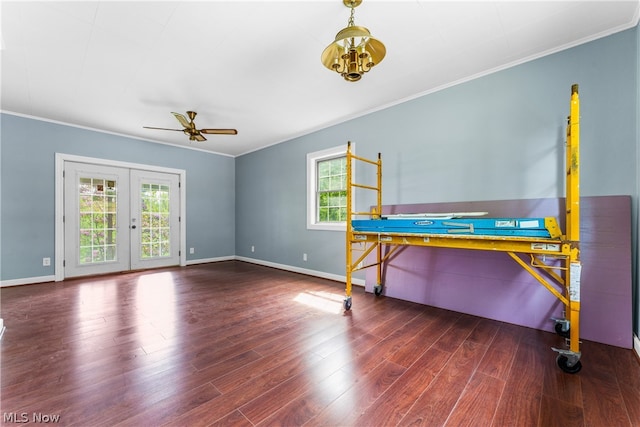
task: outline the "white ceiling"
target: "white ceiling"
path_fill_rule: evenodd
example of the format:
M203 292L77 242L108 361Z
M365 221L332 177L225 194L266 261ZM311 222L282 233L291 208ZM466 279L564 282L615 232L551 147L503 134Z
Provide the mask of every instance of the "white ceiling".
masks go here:
M387 47L387 57L359 82L350 83L322 66L319 55L347 23L350 13L341 0L309 1L235 1L54 2L2 1L1 106L3 111L160 142L235 156L287 140L470 79L635 26L638 22L640 1L468 1L440 0L387 1L365 0L355 11L355 24L364 26ZM171 112L197 111L196 125L200 128L238 128L237 136L207 135L207 142L190 142L184 133L142 129L146 126L180 128Z

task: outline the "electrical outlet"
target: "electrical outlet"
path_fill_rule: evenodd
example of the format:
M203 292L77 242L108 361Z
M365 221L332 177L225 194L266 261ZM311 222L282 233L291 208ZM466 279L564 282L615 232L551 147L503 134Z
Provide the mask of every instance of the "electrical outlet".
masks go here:
M307 261L307 254L305 253L303 253L303 261Z
M45 266L50 266L51 264L51 259L48 257L44 257L43 260L42 265Z
M251 248L251 252L255 252L255 246L252 245Z
M190 254L194 254L195 251L194 248L190 248L189 251Z

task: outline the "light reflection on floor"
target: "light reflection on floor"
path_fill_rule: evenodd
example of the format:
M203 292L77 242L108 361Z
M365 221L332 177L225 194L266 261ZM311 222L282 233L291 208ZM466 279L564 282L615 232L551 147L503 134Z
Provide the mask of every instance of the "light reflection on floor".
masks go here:
M81 286L75 306L76 317L85 327L76 333L81 339L71 339L75 357L90 357L97 352L107 351L116 344L125 341L131 342L131 354L145 353L142 347L160 344L169 337L174 337L178 332L179 321L176 309L176 298L175 285L171 271L139 275L134 282L124 284L115 280L90 280ZM119 309L134 305L136 309L132 317L131 310L126 308L128 315L123 317ZM101 326L106 323L108 327Z
M322 357L323 361L314 361L305 374L310 377L315 386L309 396L313 400L319 402L323 405L328 405L340 396L340 406L351 408L357 400L357 396L354 391L354 384L358 381L350 362L353 357L353 341L350 337L352 331L346 330L336 335L318 348L317 342L310 341L308 351L310 355L318 355ZM344 293L335 293L323 291L305 291L300 293L292 300L298 303L327 314L344 314ZM331 419L330 425L340 425L339 419ZM327 317L320 317L324 319L330 319Z
M138 278L136 286L135 301L135 305L139 313L155 326L163 336L170 337L175 335L178 322L176 310L176 305L175 284L173 280L173 276L171 272L161 272L152 274L144 275Z
M310 307L324 312L337 314L343 312L343 305L344 297L345 296L323 291L306 291L298 294L293 300L299 303L306 305Z

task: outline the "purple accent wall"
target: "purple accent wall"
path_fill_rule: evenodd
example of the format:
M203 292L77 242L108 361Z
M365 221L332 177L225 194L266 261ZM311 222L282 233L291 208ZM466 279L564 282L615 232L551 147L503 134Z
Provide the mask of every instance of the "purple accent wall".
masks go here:
M542 330L553 331L554 323L548 319L562 316L563 305L544 287L505 253L473 250L407 246L402 248L387 262L383 271L384 295ZM581 197L581 259L582 263L580 333L582 339L628 348L633 346L632 324L631 247L631 198L627 196ZM383 213L460 212L487 211L490 217L557 217L564 231L564 199L531 199L521 200L395 205L383 207ZM371 293L376 280L375 267L366 270L366 290Z

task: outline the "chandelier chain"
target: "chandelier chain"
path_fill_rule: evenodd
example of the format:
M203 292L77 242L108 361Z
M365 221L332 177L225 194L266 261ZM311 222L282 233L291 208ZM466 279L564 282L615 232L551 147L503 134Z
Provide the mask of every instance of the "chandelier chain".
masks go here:
M355 10L352 6L351 8L350 17L348 21L348 27L350 27L354 26L354 12Z

